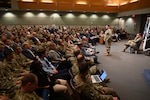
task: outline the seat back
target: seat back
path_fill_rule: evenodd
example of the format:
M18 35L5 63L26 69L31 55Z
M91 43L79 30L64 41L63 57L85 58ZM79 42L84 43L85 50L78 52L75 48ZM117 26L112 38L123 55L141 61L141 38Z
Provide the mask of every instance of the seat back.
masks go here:
M90 99L86 97L86 96L81 93L78 93L78 91L76 91L75 86L74 88L75 84L74 79L72 77L70 80L70 84L76 97L75 100L90 100Z
M141 40L136 43L138 50L142 42L142 40Z
M68 71L71 77L73 78L74 77L71 67Z
M35 92L36 92L36 94L45 100L49 100L50 96L49 98L50 94L50 92L48 88L37 88Z
M74 92L75 98L73 99L78 100L83 100L81 99L80 98L80 94L76 91L75 86L74 88L75 83L73 79L73 76L70 80L70 84L72 89L73 89L73 94Z
M135 53L135 51L138 51L142 42L142 40L139 41L135 43L137 44L135 46L131 46L130 49L130 53Z

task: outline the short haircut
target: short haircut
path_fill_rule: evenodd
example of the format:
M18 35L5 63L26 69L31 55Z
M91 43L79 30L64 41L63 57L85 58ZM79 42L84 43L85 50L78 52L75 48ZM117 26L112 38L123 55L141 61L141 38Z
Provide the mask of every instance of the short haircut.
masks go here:
M84 61L85 59L83 54L79 54L78 53L77 58L78 63L80 63Z
M30 82L31 83L35 83L37 80L37 76L35 74L31 73L30 73L26 75L22 78L21 82L22 80L22 85L20 86L25 86Z
M15 51L11 49L7 49L5 50L4 51L4 56L6 57L11 55L9 54L11 54Z
M13 48L14 51L16 51L17 47L21 47L21 46L14 44L12 48Z
M31 63L30 67L30 71L33 72L39 72L39 69L42 69L41 65L42 65L40 61L36 60L35 60Z
M81 74L87 72L89 69L88 65L89 67L88 63L84 62L80 63L79 67L79 71Z
M80 50L75 50L74 53L75 58L76 57L80 54Z
M39 57L40 57L47 51L44 49L37 49L36 52Z
M28 42L24 42L22 45L22 47L24 47L25 49L26 45L30 44Z

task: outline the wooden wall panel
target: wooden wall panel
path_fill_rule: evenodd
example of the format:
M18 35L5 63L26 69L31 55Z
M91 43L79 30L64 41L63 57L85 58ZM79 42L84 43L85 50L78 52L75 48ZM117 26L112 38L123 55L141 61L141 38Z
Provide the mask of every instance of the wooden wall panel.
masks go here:
M140 8L150 8L150 0L140 0Z
M73 0L57 0L57 3L73 3Z
M90 0L89 4L90 3L92 5L105 5L105 0Z
M119 10L118 6L106 6L105 8L105 12L118 12Z
M129 3L128 6L128 11L131 10L135 10L140 8L140 2L139 1L137 2Z
M18 1L18 5L19 9L39 9L37 6L37 2L24 2Z
M129 2L132 0L120 0L120 4L127 2L129 3L126 4L124 5L120 5L118 9L118 6L107 6L107 3L112 4L116 4L114 3L119 1L117 0L111 1L101 0L52 0L55 2L53 3L42 3L41 0L34 0L34 2L23 2L19 0L18 3L19 10L20 9L34 9L32 10L36 9L55 10L66 10L79 11L96 12L94 11L99 12L121 12L135 10L146 8L150 8L150 5L149 0L140 0L136 2L130 3ZM86 4L75 4L79 1L82 1L88 3Z
M64 3L66 4L62 3L57 3L57 10L73 10L73 4L69 3Z
M118 5L119 4L119 0L105 0L105 5L109 5L107 4L114 5L112 4Z
M120 6L119 8L119 12L122 12L127 11L140 9L140 2L139 1L137 2L129 3L125 5Z
M53 10L57 10L57 8L56 3L39 3L38 6L39 10L40 9Z
M119 3L121 6L123 3L127 3L131 0L120 0Z
M119 12L123 12L128 10L128 5L123 5L119 6Z
M74 9L72 10L79 11L89 11L89 5L84 5L74 4Z
M95 12L104 12L104 8L105 10L104 5L90 5L90 6L89 10Z

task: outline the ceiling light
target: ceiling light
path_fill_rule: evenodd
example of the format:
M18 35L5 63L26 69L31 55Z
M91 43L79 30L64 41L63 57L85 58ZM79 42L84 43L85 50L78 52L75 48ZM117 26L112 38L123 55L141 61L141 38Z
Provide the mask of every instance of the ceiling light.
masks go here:
M41 2L46 3L53 3L53 0L41 0Z
M75 4L86 5L88 3L83 1L79 1Z
M27 2L33 2L35 0L22 0L20 1Z
M124 2L119 5L123 6L121 5L125 5L129 2Z
M130 3L136 2L140 0L131 0Z
M107 4L107 6L120 6L117 4Z

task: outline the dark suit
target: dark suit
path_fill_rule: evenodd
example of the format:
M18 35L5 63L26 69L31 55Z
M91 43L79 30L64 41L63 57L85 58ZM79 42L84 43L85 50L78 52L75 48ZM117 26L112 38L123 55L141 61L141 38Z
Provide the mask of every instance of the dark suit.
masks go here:
M23 55L32 60L38 60L36 59L36 55L30 49L23 48L22 53ZM31 52L30 52L31 51ZM32 53L31 53L32 52Z
M4 50L0 50L0 61L3 61L5 57L4 54Z
M40 42L40 40L36 37L31 37L30 39L34 42L32 43Z

